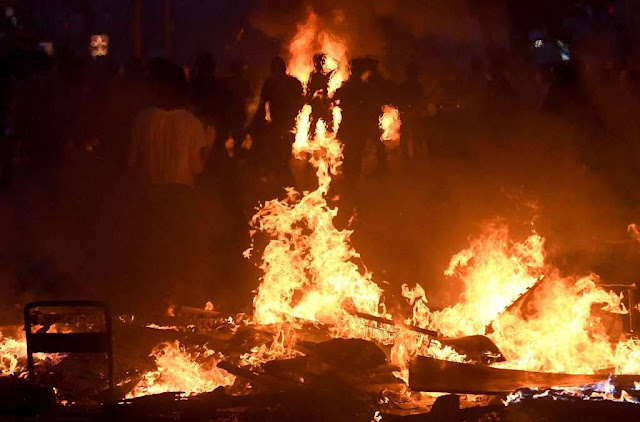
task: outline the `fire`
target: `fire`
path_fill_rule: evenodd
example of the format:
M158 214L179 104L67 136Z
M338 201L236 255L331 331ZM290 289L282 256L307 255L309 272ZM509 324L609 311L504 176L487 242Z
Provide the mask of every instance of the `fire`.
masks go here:
M205 348L203 352L190 353L179 342L175 341L159 344L153 351L151 355L155 358L157 369L146 373L141 380L129 394L128 398L167 392L183 392L189 395L211 391L220 386L228 386L233 384L235 377L216 366L222 358L212 350Z
M415 305L411 323L436 330L448 336L488 334L508 360L496 365L506 368L545 372L578 373L587 374L603 371L621 373L639 373L640 367L638 344L621 336L621 328L615 330L616 316L627 312L622 302L623 297L598 286L598 277L594 275L583 277L561 277L558 269L545 262L544 239L535 232L521 243L511 241L505 226L490 226L486 233L471 242L470 247L454 256L445 274L460 279L465 285L460 302L441 311L429 311L423 288L410 289L405 286L402 293ZM509 306L520 299L518 306ZM452 355L455 361L460 356Z
M386 105L382 107L382 114L379 119L379 126L382 132L380 139L382 141L391 148L399 147L400 138L401 121L399 111L397 108L390 105Z
M470 247L455 255L451 260L445 275L463 280L465 287L461 302L434 315L434 323L442 333L448 336L483 334L487 326L513 302L535 284L544 273L544 239L535 233L529 236L523 243L511 242L506 226L489 226L481 237L471 242Z
M348 50L345 42L335 34L324 28L320 19L317 14L310 10L305 22L298 24L296 33L288 47L288 73L301 81L306 88L314 68L313 63L313 56L317 53L322 53L326 55L323 67L323 73L330 75L327 91L330 98L335 92L349 77L349 69Z
M5 336L4 334L0 332L0 376L3 376L22 373L25 369L27 351L26 344L26 338L24 331L18 330L15 338Z
M328 132L324 121L318 120L313 138L309 135L311 106L306 105L299 114L293 153L298 158L309 156L309 161L317 170L318 186L316 190L301 195L292 188L287 188L287 197L283 200L272 200L267 202L252 219L252 226L271 238L263 253L261 268L265 273L254 300L254 318L257 323L266 324L294 322L294 318L340 325L350 318L345 308L352 307L363 312L378 314L382 290L372 281L370 273L361 271L355 262L360 256L349 244L350 231L337 229L332 222L338 211L327 204L326 198L333 175L336 175L342 162L342 146L333 133ZM333 112L339 116L339 108L335 107Z
M616 352L620 338L611 339L608 334L603 312L609 312L613 315L625 312L620 296L597 287L597 277L592 275L576 280L572 278L554 278L547 281L534 294L531 303L531 309L526 311L524 315L513 312L503 315L494 323L495 331L491 336L507 358L506 367L546 372L579 373L593 373L599 371L619 372L622 368L638 374L639 362L619 362ZM627 355L621 350L620 356Z
M27 377L27 351L26 336L22 327L15 327L10 337L6 332L0 332L0 376L16 375L23 377ZM67 355L58 354L34 353L33 355L36 366L40 365L53 366L59 363ZM54 327L49 328L48 332L64 332Z
M263 344L252 348L250 352L241 355L240 360L240 365L244 367L257 368L261 365L267 362L278 359L285 359L294 358L302 355L302 353L295 349L295 345L297 337L293 327L285 324L277 327L277 332L270 346Z

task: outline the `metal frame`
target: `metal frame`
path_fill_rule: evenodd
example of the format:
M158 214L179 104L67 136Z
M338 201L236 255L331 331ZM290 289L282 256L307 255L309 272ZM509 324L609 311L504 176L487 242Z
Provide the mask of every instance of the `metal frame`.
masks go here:
M103 302L84 300L48 300L28 303L24 308L24 318L27 349L28 370L30 383L34 383L34 366L33 353L103 353L107 355L108 363L108 380L110 389L114 390L114 378L111 316L108 308ZM31 310L42 307L68 307L101 309L105 320L105 331L95 333L91 332L77 333L31 333L33 317Z

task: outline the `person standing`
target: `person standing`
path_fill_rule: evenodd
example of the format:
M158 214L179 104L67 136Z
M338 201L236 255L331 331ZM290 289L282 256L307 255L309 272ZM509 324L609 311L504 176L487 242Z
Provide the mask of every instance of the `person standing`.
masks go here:
M185 96L187 87L184 71L177 65L163 61L156 61L152 66L152 84L158 94L154 105L140 112L136 118L133 127L132 142L128 160L130 165L139 169L144 184L172 186L183 188L193 188L196 176L202 171L206 150L213 142L211 130L208 131L202 121L186 108Z
M264 145L257 145L262 157L266 157L270 164L269 168L276 173L275 177L283 184L289 185L290 181L289 161L291 156L291 149L294 138L292 131L295 126L298 113L304 104L303 91L302 85L298 79L287 74L285 61L279 57L275 57L271 64L271 75L265 81L261 90L259 106L251 126L260 127L259 120L264 120L266 124L265 128Z

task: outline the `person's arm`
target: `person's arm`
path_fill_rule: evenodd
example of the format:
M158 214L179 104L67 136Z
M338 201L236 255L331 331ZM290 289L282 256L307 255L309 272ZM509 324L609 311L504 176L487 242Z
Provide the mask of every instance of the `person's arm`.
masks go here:
M215 138L215 128L210 125L206 125L195 117L196 120L192 138L192 147L190 150L190 167L193 176L199 175L204 169L205 163L211 147Z
M247 133L253 133L260 125L264 123L266 112L266 103L270 97L269 90L268 81L265 81L261 90L259 102L253 118L247 128Z

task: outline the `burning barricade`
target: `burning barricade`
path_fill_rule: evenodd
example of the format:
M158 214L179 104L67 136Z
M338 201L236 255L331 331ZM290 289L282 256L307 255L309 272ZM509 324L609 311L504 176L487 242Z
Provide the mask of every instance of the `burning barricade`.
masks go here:
M317 179L316 188L301 192L287 187L285 199L272 199L261 206L251 221L252 235L266 237L266 245L259 250L259 264L263 274L254 298L252 315L222 315L207 304L206 309L175 307L164 317L121 316L114 319L116 388L111 393L119 397L103 408L111 416L132 420L141 415L180 414L187 418L206 413L208 418L255 419L256 414L270 414L265 419L300 420L317 413L339 420L379 420L381 413L403 415L429 411L458 413L458 399L445 399L433 404L439 393L463 394L468 402L482 403L482 409L467 414L467 419L479 420L497 409L543 399L637 402L640 395L640 349L631 335L632 323L623 331L623 319L637 311L628 294L615 293L603 287L596 276L567 277L545 260L544 238L534 232L523 243L511 240L506 226L494 224L453 258L444 274L461 282L465 286L458 302L442 309L432 309L422 286L402 286L408 314L386 308L385 291L375 281L350 243L351 231L337 228L333 222L339 211L327 201L334 178L340 174L344 147L338 138L342 117L340 105L332 104L330 123L313 115L313 107L307 103L298 115L292 152L295 159L310 163ZM306 83L312 70L314 52L306 48L316 39L326 54L327 93L331 96L348 77L345 46L320 28L312 14L292 42L289 69ZM6 335L0 338L0 367L3 375L25 376L25 337ZM397 107L386 106L380 117L381 140L388 149L399 148L401 120ZM64 364L65 371L88 370L68 359L46 363L52 373ZM59 402L72 403L80 398L57 391ZM258 252L252 248L246 252L247 258Z

